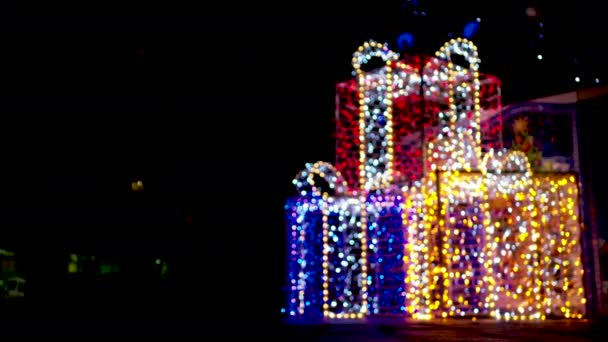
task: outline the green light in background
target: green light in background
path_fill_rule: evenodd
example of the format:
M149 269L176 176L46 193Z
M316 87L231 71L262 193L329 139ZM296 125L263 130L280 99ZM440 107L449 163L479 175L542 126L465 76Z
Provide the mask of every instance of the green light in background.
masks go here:
M121 270L120 269L118 265L110 264L101 264L100 267L100 274L106 274L117 273Z
M112 273L112 269L111 265L100 265L100 273L103 274L107 274Z
M68 265L68 273L77 273L78 271L78 264L75 262L70 262Z

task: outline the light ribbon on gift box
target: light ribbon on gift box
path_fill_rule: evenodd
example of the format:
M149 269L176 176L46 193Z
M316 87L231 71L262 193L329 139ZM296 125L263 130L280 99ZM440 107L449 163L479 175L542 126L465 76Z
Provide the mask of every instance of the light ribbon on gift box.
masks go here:
M360 161L359 170L361 189L368 190L386 188L391 185L392 180L393 146L392 92L393 88L393 62L398 60L399 55L391 51L386 44L380 44L374 41L369 41L360 46L353 56L352 63L357 78L359 101L359 157ZM374 57L381 58L386 65L373 73L366 73L361 67Z
M345 197L347 186L346 182L339 172L331 164L320 161L313 164L307 164L305 169L293 180L301 196L311 195L316 198L316 203L322 215L322 278L322 298L323 316L330 318L361 318L367 312L367 289L366 285L367 275L367 264L364 262L367 248L367 240L361 226L361 216L356 215L362 207L358 198ZM336 307L338 303L330 297L332 290L331 286L337 286L338 281L331 275L342 272L347 274L342 291L338 296L342 296L342 304L346 311L335 314L331 309ZM303 314L305 310L306 275L300 270L298 284L298 313ZM346 245L341 251L335 251L340 248L333 243L345 235L348 235ZM298 234L300 240L307 240L305 228L298 233L298 225L292 225L293 234ZM315 175L324 179L330 189L324 189L313 180ZM306 260L306 255L300 255L300 260ZM335 190L332 195L329 190ZM335 265L337 259L339 264Z
M305 196L310 191L313 196L329 196L329 191L334 190L336 195L342 195L346 193L347 186L346 182L338 170L336 170L334 166L329 163L321 161L319 161L313 164L307 163L305 167L292 182L297 188L300 195ZM319 185L315 183L314 176L317 175L326 181L330 189L322 189Z

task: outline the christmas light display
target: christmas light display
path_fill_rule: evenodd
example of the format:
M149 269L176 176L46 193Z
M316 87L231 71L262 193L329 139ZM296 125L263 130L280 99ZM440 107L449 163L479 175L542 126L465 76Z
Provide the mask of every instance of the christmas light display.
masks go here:
M586 313L586 300L583 282L581 219L577 171L534 168L542 163L542 154L533 148L526 121L516 120L512 127L518 139L509 151L503 148L500 83L495 77L480 74L477 47L465 38L448 41L432 58L416 56L401 59L384 44L366 42L352 55L355 80L339 84L337 90L337 167L325 162L310 163L294 180L299 195L286 204L289 233L289 315L294 317L331 318L361 318L373 315L393 315L422 319L454 317L491 317L508 320L545 319L549 317L582 318ZM363 71L360 67L374 57L383 59L384 66L374 71Z

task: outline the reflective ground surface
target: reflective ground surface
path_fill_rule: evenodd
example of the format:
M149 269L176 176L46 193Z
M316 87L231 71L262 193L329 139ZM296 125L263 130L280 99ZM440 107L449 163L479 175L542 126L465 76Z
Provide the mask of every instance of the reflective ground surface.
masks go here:
M101 319L89 320L85 318L65 320L58 317L54 319L7 321L2 322L4 334L23 336L127 336L173 337L184 336L207 337L241 337L270 338L286 341L346 341L350 342L367 341L467 341L471 342L482 341L544 341L559 342L596 341L605 340L603 332L608 325L581 321L514 322L474 321L400 322L399 324L382 322L363 324L353 322L338 324L310 325L281 325L252 320L246 322L227 319L193 320L175 320Z

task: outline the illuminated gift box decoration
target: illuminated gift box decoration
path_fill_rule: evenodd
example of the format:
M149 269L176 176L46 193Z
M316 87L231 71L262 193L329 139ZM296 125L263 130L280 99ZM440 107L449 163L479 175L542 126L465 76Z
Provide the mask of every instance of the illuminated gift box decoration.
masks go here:
M353 58L356 78L337 84L336 92L336 167L348 182L349 190L356 191L360 186L361 120L365 120L366 130L378 130L384 123L383 121L388 114L392 119L390 123L392 132L384 136L392 136L385 142L392 144L392 170L391 175L396 183L420 179L428 167L423 146L437 135L441 120L448 119L450 91L448 86L449 62L444 58L421 56L407 56L390 64L391 86L387 86L387 69L382 69L363 74L360 66L367 60L366 55L378 57L381 53L387 61L397 56L390 52L384 52L384 46L380 45L373 47L368 43L360 48ZM501 109L501 83L495 76L478 73L480 114L481 118L482 147L486 149L502 149L502 116L496 115ZM388 101L393 105L386 108L387 114L372 123L373 115L367 115L360 117L360 113L371 110L378 111L384 109L372 103L361 109L361 96L371 100L381 98L383 102ZM473 75L463 73L460 77L469 78ZM475 120L463 120L458 123L465 124ZM367 163L374 163L375 158L370 158ZM377 139L378 143L382 143L384 139ZM474 115L471 110L467 115ZM374 142L368 138L368 143Z
M286 204L289 238L289 315L297 317L330 318L360 318L372 315L400 315L420 319L443 317L491 316L500 319L544 319L548 317L583 318L586 311L583 277L578 177L575 172L532 172L527 155L519 151L502 149L502 122L495 112L500 110L500 81L490 76L480 76L477 48L468 40L458 39L446 43L432 59L410 59L421 64L402 60L385 45L370 41L356 51L353 58L356 78L356 101L338 101L337 167L323 161L308 165L293 181L300 193ZM360 68L373 57L383 58L385 67L366 72ZM352 85L347 82L338 88L338 98L348 95ZM413 130L410 120L427 120ZM454 62L456 55L463 57L466 66Z

